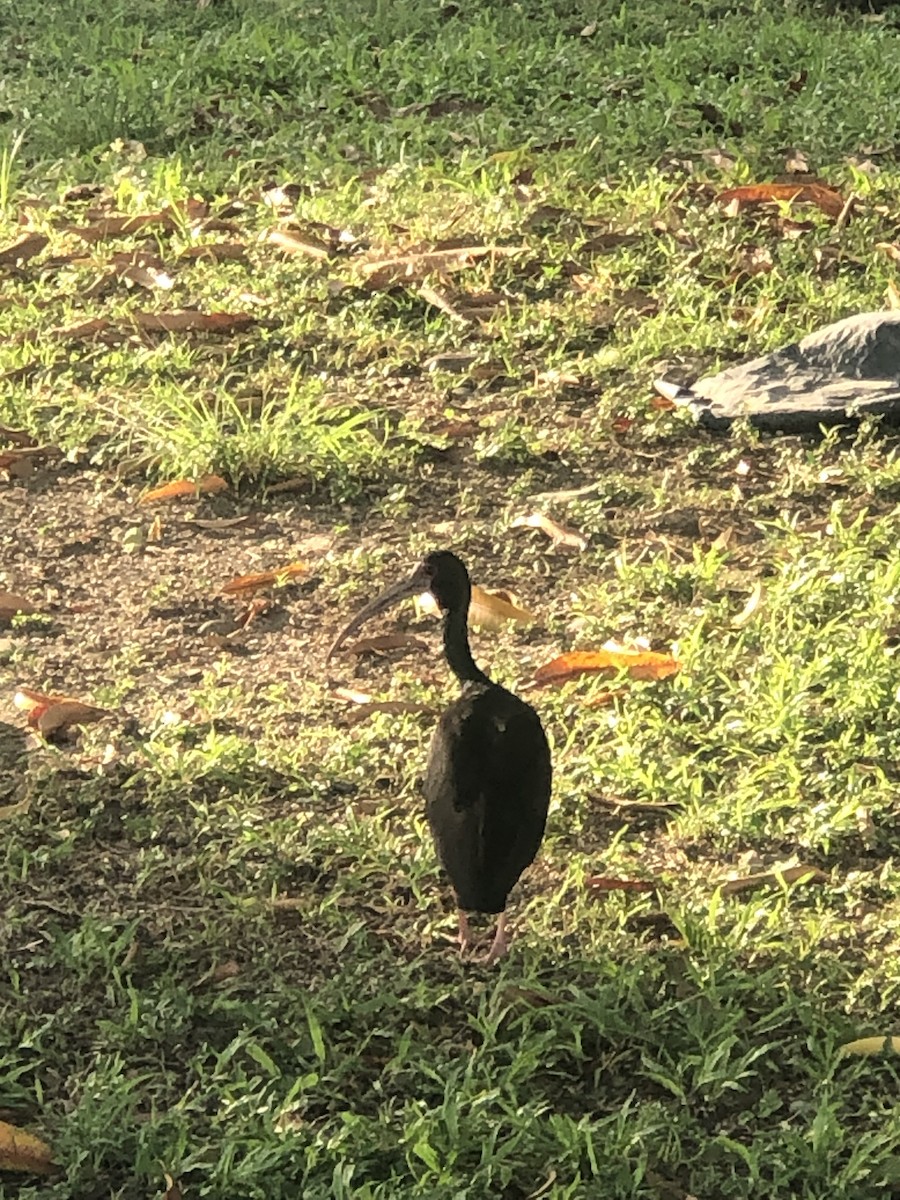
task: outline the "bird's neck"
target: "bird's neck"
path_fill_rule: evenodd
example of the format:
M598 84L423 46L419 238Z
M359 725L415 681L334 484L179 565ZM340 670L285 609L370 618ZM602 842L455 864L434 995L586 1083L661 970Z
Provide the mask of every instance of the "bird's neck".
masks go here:
M451 670L460 682L491 683L490 679L477 665L472 656L468 640L467 622L468 604L464 607L450 610L444 613L443 630L443 638L445 655Z

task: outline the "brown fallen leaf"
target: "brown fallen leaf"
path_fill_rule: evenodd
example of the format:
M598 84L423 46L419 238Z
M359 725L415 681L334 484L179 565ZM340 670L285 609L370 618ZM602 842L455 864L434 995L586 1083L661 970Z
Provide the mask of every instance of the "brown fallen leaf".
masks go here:
M485 257L511 257L527 251L526 246L471 245L438 250L409 252L374 260L358 260L353 268L371 290L376 290L401 284L421 281L431 273L447 273L463 270Z
M44 1175L53 1173L56 1169L49 1146L37 1137L13 1125L0 1121L0 1170L35 1173Z
M205 313L194 310L180 310L182 311L160 313L132 312L127 319L138 329L145 332L206 332L227 334L242 331L256 323L257 319L253 314L244 312L219 312Z
M604 893L614 891L622 891L644 893L657 891L660 885L651 881L601 876L586 876L584 882L585 888L594 893Z
M862 1056L869 1057L881 1054L886 1051L900 1053L900 1035L879 1035L861 1038L842 1044L838 1050L839 1057L848 1056Z
M0 625L10 623L13 617L20 614L29 615L37 611L33 605L24 597L13 592L0 591Z
M827 875L817 868L805 865L797 865L745 876L740 878L727 880L719 885L723 896L730 896L744 891L757 889L761 887L777 887L801 883L822 883L827 881Z
M564 527L542 513L537 512L526 516L518 517L512 521L511 528L527 527L540 529L551 538L555 547L565 547L584 551L588 545L588 539L576 532Z
M829 217L839 218L844 210L845 201L841 193L827 185L816 182L808 183L769 183L745 185L725 190L717 195L717 200L735 214L748 207L773 202L788 202L813 204Z
M98 317L70 325L55 328L50 331L49 336L62 340L86 340L96 338L101 341L120 342L125 339L125 334L120 330L108 319Z
M17 448L34 448L36 444L32 436L25 430L0 425L0 439L10 442Z
M413 649L423 651L429 649L424 641L408 634L396 633L363 638L354 642L345 648L344 653L351 655L359 655L371 652L384 652L399 649Z
M299 561L288 564L283 567L263 572L251 573L239 576L229 581L221 588L224 595L245 597L250 594L275 586L281 586L289 580L308 573L309 567L306 562Z
M170 232L181 228L186 224L201 220L208 216L209 207L205 202L190 199L183 203L168 205L159 211L130 215L104 216L90 224L82 226L65 226L67 230L91 244L109 238L132 235L152 227L158 227ZM208 228L214 227L217 223L210 222Z
M875 249L879 250L886 254L893 262L900 263L900 244L894 243L879 242L875 244Z
M265 241L290 255L308 257L320 261L325 261L332 257L333 248L314 236L287 229L271 229L265 236Z
M178 261L207 261L215 263L230 261L244 261L247 256L247 248L243 242L215 242L186 247L177 255Z
M376 714L400 715L405 714L423 714L436 715L437 711L434 707L418 702L395 700L387 700L383 701L373 701L358 706L347 714L347 718L352 724Z
M199 987L209 984L217 984L238 977L241 971L240 964L235 960L229 960L213 966L200 977L194 986Z
M166 1189L162 1200L183 1200L183 1193L178 1182L167 1172L164 1172L164 1181Z
M888 309L893 311L900 310L900 289L894 281L890 279L885 291L885 302Z
M678 672L682 664L672 656L647 650L616 647L592 651L576 651L564 653L541 667L535 672L534 679L537 684L561 684L586 674L614 673L624 669L634 679L655 680L663 679Z
M39 733L46 737L65 729L95 722L107 714L107 710L74 699L62 698L50 704L43 710L35 710L32 715L36 720L35 724ZM30 718L28 723L33 723Z
M158 487L144 494L139 500L139 504L150 504L188 496L196 497L202 494L214 494L228 489L228 483L218 475L212 474L203 477L196 481L180 480Z
M49 243L49 237L32 231L21 238L0 250L0 266L13 266L27 261L41 253Z
M418 287L419 293L426 302L448 316L465 324L469 318L456 306L448 293L435 288L425 283L421 283Z

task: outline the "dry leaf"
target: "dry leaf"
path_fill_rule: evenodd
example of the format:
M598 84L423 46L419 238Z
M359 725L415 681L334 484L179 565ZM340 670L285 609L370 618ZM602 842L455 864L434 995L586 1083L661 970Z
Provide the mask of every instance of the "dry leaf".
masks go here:
M900 290L894 280L889 280L885 293L886 308L893 311L900 310Z
M894 262L900 263L900 245L893 243L880 242L875 244L875 248L883 252Z
M719 885L723 897L762 887L791 885L797 883L824 883L827 879L826 874L817 868L804 865L797 865L728 880Z
M466 323L470 320L460 309L456 307L448 294L430 286L423 282L419 287L419 293L426 302L453 319Z
M399 633L362 638L345 648L344 653L352 655L359 655L370 652L384 652L399 649L412 649L424 651L428 649L427 645L421 640L411 635Z
M361 275L368 287L374 290L401 284L421 281L431 273L446 273L466 269L481 258L490 257L510 257L526 251L526 246L469 245L446 249L413 252L380 259L357 262L355 269Z
M166 1190L162 1200L183 1200L183 1194L179 1184L173 1178L169 1173L164 1172L164 1181L166 1186ZM198 7L205 7L205 4L201 4L198 0Z
M98 317L70 325L56 328L50 331L50 336L63 340L85 340L95 338L106 341L121 342L125 336L121 331L115 328L112 322L105 318Z
M419 702L392 700L373 701L359 706L347 714L347 719L354 723L376 714L400 715L405 714L436 714L437 710L433 707Z
M538 619L535 614L517 605L514 598L510 593L499 591L491 594L476 585L472 585L469 619L471 625L487 629L499 629L508 621L523 625L535 623ZM418 611L435 615L438 611L437 604L430 592L426 592L415 598Z
M584 551L588 545L588 540L582 535L566 528L541 513L534 513L528 516L518 517L511 524L511 528L527 527L540 529L550 537L556 547L566 547Z
M107 238L131 235L155 226L171 232L191 222L204 219L208 214L210 207L204 202L191 199L183 203L168 205L159 211L128 216L104 217L86 226L67 226L68 230L91 244ZM211 228L221 223L210 222L207 227Z
M366 693L339 685L335 686L331 686L330 690L334 696L340 699L346 700L351 703L361 705L368 705L373 703L373 698L370 694Z
M244 261L247 256L247 248L242 242L215 242L186 247L177 256L179 261L209 261L215 263L230 261Z
M746 207L772 202L812 203L829 217L838 218L843 213L845 204L844 197L836 190L826 185L816 182L791 184L771 183L746 185L725 190L718 195L717 200L736 214Z
M868 1057L878 1055L886 1051L900 1053L900 1035L881 1035L857 1039L841 1045L839 1049L839 1056L843 1057L847 1055Z
M6 820L25 813L29 810L31 802L31 798L27 797L19 802L0 807L0 820Z
M256 323L257 319L253 314L242 312L220 312L204 313L194 310L182 310L175 312L157 313L137 312L131 313L128 318L136 328L144 332L206 332L228 334L244 330Z
M296 231L284 229L272 229L266 234L265 241L292 255L309 257L319 261L324 261L332 257L333 251L332 247L318 239L308 234L302 234Z
M202 494L211 494L220 492L228 488L227 482L219 476L214 474L205 476L195 482L187 480L179 480L151 490L143 495L139 500L140 504L154 503L187 496L196 497Z
M235 578L224 585L222 589L223 594L242 597L277 585L282 585L292 578L308 573L310 567L304 562L293 562L280 568L264 572L246 574Z
M48 1145L35 1136L0 1120L0 1170L49 1174L56 1169L52 1159L52 1153Z
M62 698L50 704L43 710L34 710L29 718L29 723L36 716L36 727L39 733L46 737L67 728L92 723L106 715L107 710L72 699Z
M643 893L656 891L660 885L649 881L600 876L586 876L584 883L586 889L595 893L615 891L623 891Z
M245 515L228 518L221 518L207 519L191 518L186 522L200 529L212 531L218 531L233 528L248 523L250 519L250 515Z
M586 674L611 674L625 669L632 678L648 680L660 680L680 671L681 663L672 656L647 650L611 646L597 651L573 651L559 656L536 670L534 678L537 684L561 684Z
M735 617L731 623L733 628L740 628L747 624L760 605L763 595L763 586L761 581L757 581L741 612Z
M33 614L37 609L25 598L15 593L0 591L0 624L8 624L17 614Z
M0 266L14 266L29 260L42 252L49 243L49 238L44 235L32 232L27 234L13 243L0 250Z

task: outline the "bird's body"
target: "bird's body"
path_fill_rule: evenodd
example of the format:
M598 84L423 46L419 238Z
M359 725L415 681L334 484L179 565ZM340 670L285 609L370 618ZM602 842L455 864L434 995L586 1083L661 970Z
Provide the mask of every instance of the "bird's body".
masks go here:
M493 914L503 913L510 891L526 867L534 860L543 837L551 786L550 755L543 729L535 710L498 684L465 684L461 696L442 714L432 739L425 782L426 812L438 856L453 885L460 909Z
M534 860L543 837L551 792L552 772L550 749L539 717L531 706L487 677L472 658L466 629L472 587L465 566L454 554L442 551L429 554L410 579L390 589L364 608L335 640L331 653L366 620L403 597L430 590L442 611L444 651L449 665L462 686L461 695L443 712L432 739L425 781L426 813L439 859L454 886L459 910L460 943L464 950L469 944L468 910L500 915L488 962L506 951L505 912L508 895L526 867Z

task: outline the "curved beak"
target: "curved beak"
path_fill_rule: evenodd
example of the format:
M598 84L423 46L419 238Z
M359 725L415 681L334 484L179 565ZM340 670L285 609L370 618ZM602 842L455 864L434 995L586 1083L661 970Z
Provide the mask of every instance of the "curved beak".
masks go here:
M429 590L430 580L426 571L419 566L409 578L389 587L362 608L338 634L328 651L325 661L328 662L341 648L348 638L356 633L370 619L385 612L406 598L418 595Z

